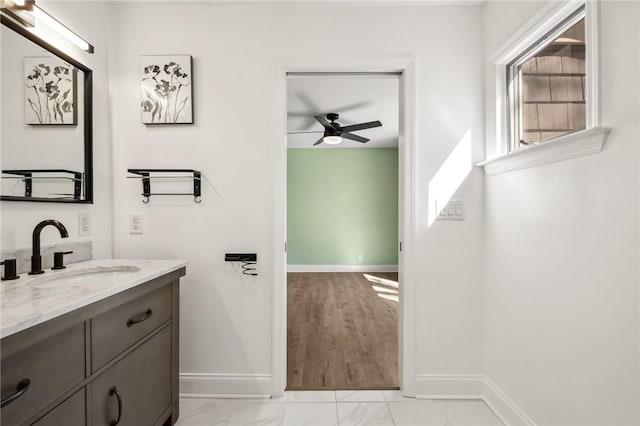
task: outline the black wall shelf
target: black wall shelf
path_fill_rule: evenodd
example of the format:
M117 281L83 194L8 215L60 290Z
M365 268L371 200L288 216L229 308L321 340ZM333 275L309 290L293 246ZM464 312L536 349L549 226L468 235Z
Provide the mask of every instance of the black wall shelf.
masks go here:
M10 176L2 176L3 179L20 179L24 181L25 185L25 193L24 197L32 197L34 180L68 180L73 182L73 194L68 194L70 198L72 196L74 200L80 200L82 193L83 173L76 171L64 169L22 169L18 170L2 170L2 173ZM46 174L49 176L38 176L38 174Z
M128 169L128 172L137 176L128 176L128 178L136 178L142 180L143 189L142 194L144 203L149 203L151 195L189 195L193 196L196 203L201 203L201 172L193 169ZM151 181L154 179L169 179L173 180L180 179L189 179L193 180L193 188L192 192L151 192Z

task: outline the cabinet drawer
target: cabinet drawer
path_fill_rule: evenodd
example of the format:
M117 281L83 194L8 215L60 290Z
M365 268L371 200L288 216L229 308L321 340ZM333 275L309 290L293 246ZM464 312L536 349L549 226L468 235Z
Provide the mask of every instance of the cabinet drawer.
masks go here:
M170 407L171 400L171 327L167 326L142 345L105 371L90 384L91 426L107 426L117 420L120 412L119 426L133 426L152 425L164 420L159 417Z
M92 372L96 371L143 337L171 318L171 286L165 286L141 297L117 307L96 317L91 320L91 358Z
M0 410L1 424L6 425L17 425L34 415L66 391L83 380L85 376L85 339L84 324L79 324L64 331L17 352L1 360L1 396L3 400L15 394L20 382L29 380L29 385L22 394Z
M33 424L33 426L83 426L87 424L86 420L85 399L85 390L84 388L74 394Z

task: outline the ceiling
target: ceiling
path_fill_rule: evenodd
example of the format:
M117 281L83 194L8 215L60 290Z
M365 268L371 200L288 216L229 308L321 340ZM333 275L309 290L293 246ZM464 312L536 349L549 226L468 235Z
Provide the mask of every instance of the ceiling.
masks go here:
M288 78L287 91L287 132L304 132L315 131L319 133L289 134L287 140L289 148L310 148L323 135L323 126L314 119L312 115L325 115L331 112L339 113L340 117L337 122L343 126L378 120L382 122L382 127L353 132L353 133L371 140L364 144L347 140L338 145L330 146L343 148L358 147L377 148L398 146L399 122L399 75L387 74L290 74ZM325 144L319 144L315 149L329 147Z

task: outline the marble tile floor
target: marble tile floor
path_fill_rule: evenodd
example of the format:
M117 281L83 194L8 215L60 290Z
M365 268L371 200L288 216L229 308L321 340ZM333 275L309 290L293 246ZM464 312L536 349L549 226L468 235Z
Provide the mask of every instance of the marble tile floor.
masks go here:
M484 402L479 400L419 400L403 397L399 391L287 391L283 397L268 399L190 399L182 398L180 402L180 417L175 426L253 425L317 426L344 425L385 426L495 426L504 425Z

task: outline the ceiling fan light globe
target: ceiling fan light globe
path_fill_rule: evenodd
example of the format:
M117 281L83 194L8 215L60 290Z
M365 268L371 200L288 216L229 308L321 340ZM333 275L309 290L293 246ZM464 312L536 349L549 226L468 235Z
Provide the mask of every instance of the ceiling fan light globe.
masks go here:
M342 137L340 136L326 136L323 138L323 142L329 145L336 145L341 143L342 141Z

